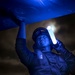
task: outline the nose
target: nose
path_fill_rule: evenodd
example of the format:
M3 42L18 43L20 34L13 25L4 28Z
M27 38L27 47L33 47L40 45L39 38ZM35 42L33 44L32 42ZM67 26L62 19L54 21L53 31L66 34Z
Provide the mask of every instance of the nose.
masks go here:
M40 39L41 41L45 39L44 38L43 36L40 36Z

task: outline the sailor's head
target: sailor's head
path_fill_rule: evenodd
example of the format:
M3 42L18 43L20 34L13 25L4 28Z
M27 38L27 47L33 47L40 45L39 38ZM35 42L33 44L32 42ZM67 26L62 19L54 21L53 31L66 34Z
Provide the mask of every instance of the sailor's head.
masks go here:
M35 29L33 33L32 38L36 44L39 48L49 46L52 42L50 38L50 36L46 28L40 27L36 29Z

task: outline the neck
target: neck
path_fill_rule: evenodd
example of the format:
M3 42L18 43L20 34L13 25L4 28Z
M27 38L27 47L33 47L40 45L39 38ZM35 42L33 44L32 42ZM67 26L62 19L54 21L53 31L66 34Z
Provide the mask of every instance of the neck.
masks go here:
M45 52L51 52L51 47L49 46L47 46L40 49L42 50L40 51Z

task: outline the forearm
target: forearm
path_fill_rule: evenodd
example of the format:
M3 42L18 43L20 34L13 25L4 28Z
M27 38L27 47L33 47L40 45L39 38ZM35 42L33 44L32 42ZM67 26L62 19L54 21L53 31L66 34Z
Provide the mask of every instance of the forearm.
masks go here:
M60 52L62 56L63 56L65 60L69 60L75 58L75 56L69 51L64 47L62 47L59 52ZM72 57L72 58L71 59L71 57Z
M65 60L69 59L71 57L75 57L71 52L67 50L63 43L59 40L57 40L57 44L55 45L53 45L53 47L56 51L60 53Z
M26 26L24 22L23 21L19 27L19 29L18 33L17 38L21 38L26 39Z
M68 65L69 71L70 69L71 74L74 74L75 75L75 56L65 48L62 48L60 51L61 54L65 60Z
M22 63L27 66L28 65L30 64L32 59L33 59L33 53L29 50L28 49L26 46L26 39L21 38L17 38L16 41L15 48L18 55Z
M65 60L68 66L68 68L71 74L75 75L75 56L65 48L64 44L59 40L57 40L57 44L55 45L53 45L53 47L56 51L60 53L61 57Z

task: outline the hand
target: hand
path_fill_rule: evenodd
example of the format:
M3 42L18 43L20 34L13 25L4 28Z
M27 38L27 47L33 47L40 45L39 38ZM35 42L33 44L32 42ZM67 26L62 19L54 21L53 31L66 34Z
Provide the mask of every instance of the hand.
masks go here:
M59 40L57 38L57 44L54 45L53 43L53 48L58 52L59 52L65 48L64 44Z
M22 21L19 19L17 17L14 13L13 11L12 13L12 11L5 8L0 8L1 12L0 11L0 16L4 17L8 17L9 18L19 26L21 25Z

